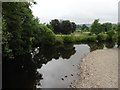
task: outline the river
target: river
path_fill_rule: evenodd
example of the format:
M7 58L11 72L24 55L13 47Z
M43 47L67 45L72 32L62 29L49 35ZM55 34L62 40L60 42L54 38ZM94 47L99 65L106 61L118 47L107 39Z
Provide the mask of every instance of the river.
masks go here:
M104 44L100 43L90 43L88 44L66 44L62 45L48 46L38 47L30 54L28 54L16 57L14 60L8 60L4 58L3 63L3 69L4 67L3 74L3 88L32 88L33 90L36 88L66 88L71 86L75 81L76 80L80 79L80 60L85 57L88 53L97 49L109 48L113 48L115 45L116 44L108 43Z

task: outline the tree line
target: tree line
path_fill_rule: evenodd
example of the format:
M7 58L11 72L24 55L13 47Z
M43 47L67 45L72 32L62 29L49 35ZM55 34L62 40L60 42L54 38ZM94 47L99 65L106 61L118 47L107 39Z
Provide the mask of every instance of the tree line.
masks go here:
M76 29L76 24L73 22L68 21L70 20L63 20L53 19L55 20L51 20L50 25L49 24L47 25L53 27L51 28L55 34L69 34L73 33Z
M101 24L99 21L101 20L98 19L94 20L94 22L93 23L88 25L86 24L81 24L83 25L77 24L73 23L75 22L71 22L68 20L63 20L53 19L55 20L51 20L50 24L47 24L47 26L51 29L52 29L55 34L70 34L76 31L76 30L80 30L84 32L87 31L97 35L98 34L102 32L107 32L111 30L117 31L117 24L113 24L109 22Z
M91 32L91 34L99 35L99 38L106 36L102 33L105 33L109 35L111 38L117 31L117 25L113 25L112 23L102 23L104 24L99 23L99 19L95 20L89 28L86 24L84 24L81 26L74 23L76 22L72 22L69 20L57 20L59 19L50 20L52 21L48 24L41 24L39 20L39 19L34 17L30 8L33 3L31 2L3 2L2 5L2 27L2 48L3 56L8 57L14 57L18 55L25 54L30 52L32 48L39 46L46 45L51 45L55 44L56 37L55 34L70 34L75 32L77 28L81 28L81 30Z

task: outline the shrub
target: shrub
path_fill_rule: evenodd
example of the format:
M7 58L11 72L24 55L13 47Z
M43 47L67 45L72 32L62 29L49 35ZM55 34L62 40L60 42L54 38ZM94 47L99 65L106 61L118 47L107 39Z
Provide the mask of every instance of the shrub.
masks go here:
M89 36L87 40L91 42L95 42L96 40L96 36Z
M64 38L64 43L71 43L75 42L75 36L70 35L66 35L62 38Z
M63 37L61 36L56 36L55 40L55 44L63 44Z
M97 40L101 42L106 40L107 36L106 34L102 33L101 33L97 35Z
M81 39L82 42L95 42L96 40L96 36L95 35L93 36L83 36Z
M116 41L115 31L113 30L111 30L107 32L107 41Z
M35 44L40 45L38 44L45 45L53 45L55 42L55 35L52 31L51 29L50 29L46 26L41 24L39 27L39 28L34 35L35 35L34 40L32 41L36 42L32 44Z

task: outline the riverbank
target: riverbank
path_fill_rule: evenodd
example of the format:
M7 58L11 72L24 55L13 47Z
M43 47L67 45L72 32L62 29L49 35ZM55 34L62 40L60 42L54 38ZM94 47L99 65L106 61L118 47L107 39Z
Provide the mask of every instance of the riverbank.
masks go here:
M77 88L117 88L118 86L118 49L116 48L114 49L109 49L97 50L92 52L86 57L81 61L80 70L80 77L79 81L76 81L75 86Z

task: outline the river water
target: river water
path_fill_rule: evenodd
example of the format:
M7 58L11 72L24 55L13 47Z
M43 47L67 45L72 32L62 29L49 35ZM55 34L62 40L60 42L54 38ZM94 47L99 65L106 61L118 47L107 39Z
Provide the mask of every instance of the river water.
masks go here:
M79 71L80 60L90 52L90 49L88 45L80 44L82 45L74 45L76 53L75 51L75 54L71 55L70 58L66 59L65 59L61 57L57 58L59 59L54 59L54 58L46 64L43 64L41 68L41 69L36 70L43 75L43 80L40 81L42 89L43 88L66 88L72 84L72 82L73 84L75 80L79 79L79 77L80 69Z
M80 65L80 60L85 57L88 53L97 49L102 49L106 47L108 48L112 48L116 45L113 43L108 43L104 44L100 43L90 43L88 44L69 44L50 46L44 46L36 48L35 49L31 54L22 55L17 57L14 59L9 60L5 58L3 58L3 88L30 88L34 90L34 89L39 88L66 88L71 86L75 81L76 80L80 79Z

